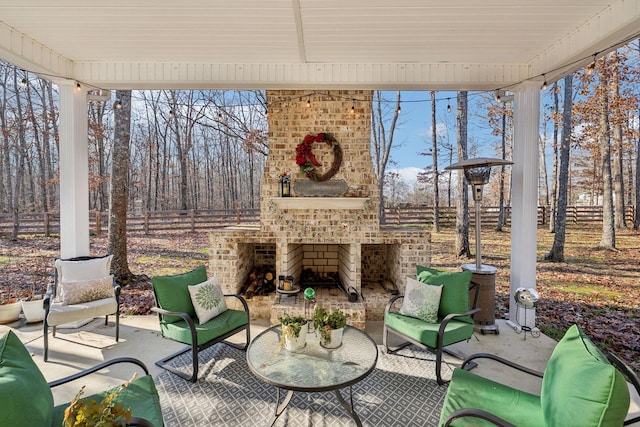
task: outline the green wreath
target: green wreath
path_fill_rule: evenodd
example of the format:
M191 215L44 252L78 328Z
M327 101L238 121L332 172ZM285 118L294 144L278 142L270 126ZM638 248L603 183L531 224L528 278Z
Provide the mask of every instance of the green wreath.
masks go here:
M310 179L317 182L327 181L334 176L341 166L343 154L341 147L331 134L324 133L320 133L316 135L309 134L305 136L304 140L296 148L296 163L306 175ZM325 143L332 146L333 150L334 156L330 169L324 174L318 174L316 167L323 166L315 157L312 151L312 145L314 142Z

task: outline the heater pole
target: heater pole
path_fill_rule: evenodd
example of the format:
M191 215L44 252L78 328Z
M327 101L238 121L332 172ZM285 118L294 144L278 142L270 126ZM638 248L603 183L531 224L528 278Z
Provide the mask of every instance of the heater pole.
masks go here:
M481 260L481 216L480 201L476 200L475 203L475 237L476 259L476 271L482 271Z

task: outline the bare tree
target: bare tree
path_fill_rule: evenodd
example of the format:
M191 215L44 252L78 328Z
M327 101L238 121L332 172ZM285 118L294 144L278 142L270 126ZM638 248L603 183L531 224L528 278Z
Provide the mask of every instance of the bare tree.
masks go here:
M558 144L559 122L560 122L559 113L559 87L556 81L552 88L552 90L554 103L551 115L553 122L553 144L552 142L553 156L551 186L549 222L549 226L548 230L553 233L554 231L555 233L558 192L557 186L558 178L558 165L559 161Z
M437 132L436 109L436 101L435 97L436 93L435 91L430 91L431 97L432 140L432 150L431 148L433 162L432 165L434 185L433 188L434 193L433 212L433 231L437 233L440 232L439 211L439 180L438 157Z
M113 155L111 166L111 185L109 209L109 227L107 251L114 256L111 266L112 272L119 282L125 284L130 283L133 277L128 265L127 252L127 206L129 182L128 177L130 161L131 113L131 91L118 90L115 97L121 102L121 109L114 109L114 121L115 127L114 132Z
M505 189L504 191L505 183L505 165L501 165L499 180L499 200L498 205L499 211L498 218L495 230L501 232L506 221L505 208ZM501 158L506 159L507 124L507 113L506 111L508 102L507 104L505 101L502 113L501 134Z
M463 173L458 173L458 194L460 194L456 202L456 228L455 251L458 257L466 256L467 258L471 258L471 254L469 242L469 217L468 194L468 187ZM467 130L468 108L468 99L466 91L460 91L457 96L457 125L458 161L467 160Z
M562 123L562 139L559 152L559 160L557 202L557 207L554 220L555 228L554 240L550 251L545 257L546 260L557 262L564 262L564 249L566 234L566 215L568 188L568 177L570 156L571 138L572 95L573 91L573 74L569 74L564 79L564 97Z
M602 178L603 204L603 213L602 234L601 241L598 246L600 248L614 250L616 245L615 240L615 228L612 178L610 132L609 126L608 73L605 60L601 60L600 72L599 74L600 82L598 88L600 100L599 106L600 110L599 121L599 133L598 138L601 157L600 160L600 167Z
M612 112L613 139L612 168L613 172L614 214L614 225L616 229L626 229L624 190L623 163L624 146L623 145L623 133L622 126L625 119L621 106L620 85L620 57L614 52L610 55L611 61L610 67L611 73L611 88L612 99L610 100Z
M384 188L386 168L389 161L390 152L393 144L394 135L400 110L401 95L400 91L396 91L395 109L391 119L388 132L385 131L385 114L382 107L383 101L382 96L380 91L374 91L375 106L373 112L371 124L372 128L372 140L374 155L374 165L378 178L380 204L379 208L380 222L385 223L385 214L384 209L385 205L384 192Z

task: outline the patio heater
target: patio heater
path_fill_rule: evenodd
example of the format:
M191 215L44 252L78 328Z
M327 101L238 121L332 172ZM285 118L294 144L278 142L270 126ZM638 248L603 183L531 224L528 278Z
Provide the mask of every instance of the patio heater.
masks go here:
M483 196L483 187L489 180L492 166L511 165L513 161L495 158L473 158L456 163L444 168L448 170L463 170L468 183L472 188L473 198L475 206L475 264L463 264L462 269L466 271L472 271L472 281L478 285L476 289L478 296L478 307L483 309L473 317L477 328L483 334L490 332L499 334L499 330L495 322L495 277L497 268L482 264L481 253L481 204Z

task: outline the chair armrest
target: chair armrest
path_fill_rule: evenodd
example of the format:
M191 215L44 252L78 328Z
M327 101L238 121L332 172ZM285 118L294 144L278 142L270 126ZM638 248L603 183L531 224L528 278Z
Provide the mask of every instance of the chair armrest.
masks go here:
M390 299L385 308L384 312L385 318L387 314L388 313L390 312L392 307L397 300L405 298L404 297L404 295L397 295L395 296L394 296Z
M631 368L625 364L622 360L612 353L606 352L606 355L610 363L615 366L617 370L621 372L627 381L633 385L637 393L640 397L640 380ZM625 420L623 425L630 425L640 421L640 415L631 419Z
M154 424L147 420L142 418L136 417L132 417L130 422L126 425L129 427L157 427Z
M477 353L471 355L465 359L461 366L464 370L468 364L472 361L476 359L481 359L481 358L493 360L507 366L522 372L535 376L539 378L543 378L543 372L538 371L534 370L522 365L517 364L513 362L498 356L488 353Z
M240 295L236 294L224 294L224 297L234 297L240 300L244 308L244 311L249 312L249 309L248 304L244 298Z
M101 370L112 365L123 363L130 363L139 366L145 373L145 375L149 375L149 370L143 362L137 359L130 357L122 357L109 360L74 374L48 383L49 387L52 388L60 385L65 384Z
M44 309L47 314L50 308L52 299L54 298L53 293L53 288L56 284L48 284L46 292L43 301L43 306Z
M482 309L475 308L463 313L451 313L446 316L441 320L439 330L439 337L443 337L447 326L450 321L458 317L464 317L468 316L473 317L473 315Z
M118 282L117 284L115 277L113 279L113 284L115 296L116 300L119 301L119 299L121 292L122 287L121 286Z
M475 408L465 408L454 411L450 414L444 422L443 427L450 426L453 421L460 418L467 418L465 417L478 418L492 423L495 425L503 427L515 427L514 425L501 418L483 410Z
M195 330L195 325L193 319L187 313L181 312L176 312L167 310L157 307L153 307L152 306L151 311L155 312L161 315L179 316L180 317L184 320L185 320L192 330Z

